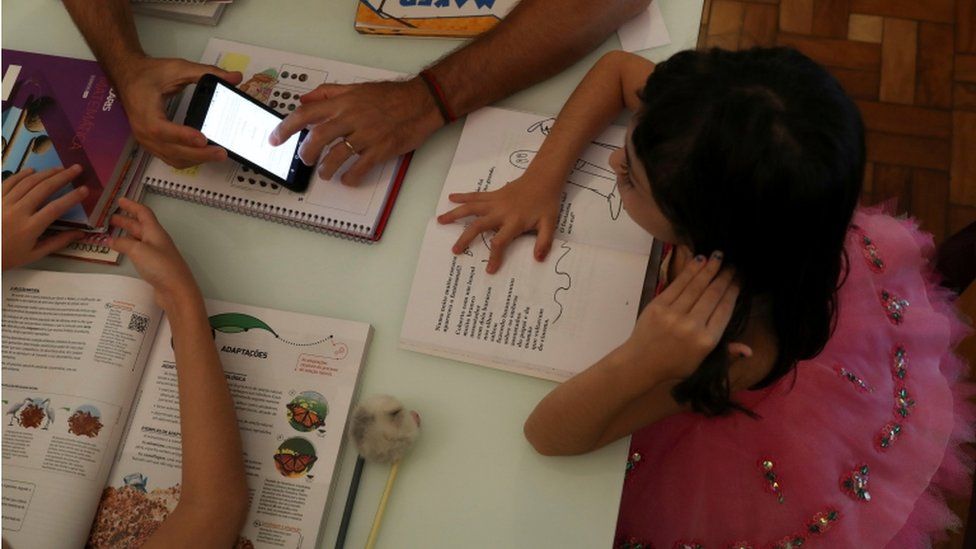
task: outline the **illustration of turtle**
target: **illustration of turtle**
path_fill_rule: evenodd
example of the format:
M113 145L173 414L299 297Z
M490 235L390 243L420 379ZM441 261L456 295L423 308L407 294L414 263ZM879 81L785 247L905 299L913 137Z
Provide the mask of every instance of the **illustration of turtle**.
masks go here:
M209 320L212 330L212 336L216 338L216 332L231 334L247 332L251 330L264 330L271 334L278 340L290 345L303 347L314 346L332 340L332 335L314 342L301 343L290 341L282 337L269 325L260 319L250 315L242 313L231 312L218 314L210 316ZM345 345L334 343L334 347L341 347L342 356L336 358L344 358L346 352Z
M272 334L276 338L281 339L279 335L267 324L261 320L253 316L241 313L222 313L208 317L213 332L219 331L223 333L239 333L246 332L253 329L259 329L267 331Z
M247 332L252 329L261 329L269 332L276 338L283 341L273 329L268 324L253 316L241 313L221 313L209 317L212 338L216 339L216 332L231 334ZM171 336L171 347L175 349Z

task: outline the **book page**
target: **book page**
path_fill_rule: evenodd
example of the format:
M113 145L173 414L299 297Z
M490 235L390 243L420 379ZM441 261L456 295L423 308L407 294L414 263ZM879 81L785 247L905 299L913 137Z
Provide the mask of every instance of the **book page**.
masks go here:
M22 270L3 273L3 297L2 398L4 406L2 460L2 536L13 548L83 546L97 507L99 495L107 479L161 314L154 301L151 286L137 279L118 276Z
M588 367L625 340L630 334L637 314L648 255L629 253L556 239L547 260L539 263L532 257L533 239L519 238L508 248L502 268L492 276L485 272L489 251L487 240L478 238L465 254L453 255L450 247L463 230L460 225L441 225L432 220L428 225L413 283L401 334L401 345L409 349L554 380L564 380Z
M212 332L235 404L242 438L247 479L250 490L250 511L241 535L240 547L313 548L333 482L344 430L370 334L369 325L208 300ZM165 320L149 359L130 427L104 493L90 543L95 547L127 546L147 537L178 504L181 486L181 446L177 381L179 365L175 364L169 324Z
M634 52L663 46L671 43L670 35L661 12L660 0L653 0L646 9L632 19L621 25L617 32L622 49L629 52Z
M349 160L333 179L323 180L315 173L306 192L292 192L231 159L220 163L209 163L186 169L176 169L157 159L152 160L146 172L146 179L150 187L165 192L178 189L177 195L213 205L255 210L272 217L286 217L305 223L368 236L373 234L398 170L400 159L396 158L376 167L355 187L340 184L339 178L350 165ZM399 78L399 73L212 38L201 59L202 63L213 64L230 71L241 71L245 77L240 89L286 116L300 104L299 97L324 83L355 83ZM173 119L182 124L195 86L191 85L185 92Z
M611 126L585 149L569 174L563 193L556 237L570 242L604 247L632 253L649 254L653 238L632 220L623 209L615 175L608 162L609 155L623 145L626 129L619 126ZM541 115L490 107L485 107L468 116L437 207L438 215L458 206L447 199L450 193L494 190L523 175L554 123L554 119Z

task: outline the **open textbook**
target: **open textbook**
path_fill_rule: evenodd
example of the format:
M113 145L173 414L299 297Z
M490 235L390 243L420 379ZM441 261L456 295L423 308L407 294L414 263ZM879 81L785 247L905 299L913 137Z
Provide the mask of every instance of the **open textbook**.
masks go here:
M519 237L507 248L502 268L493 276L485 272L492 234L481 234L463 254L454 255L450 249L471 219L441 226L434 218L428 223L401 332L400 345L408 349L553 380L565 380L593 363L628 338L638 312L644 277L653 239L624 213L614 174L607 163L609 155L624 144L625 128L613 125L589 145L578 159L564 188L555 241L544 263L533 258L534 236ZM555 121L544 116L496 108L484 108L468 116L436 210L441 214L455 206L447 198L450 193L493 190L522 175Z
M3 276L3 356L2 537L12 548L81 547L130 547L139 545L175 507L181 491L181 450L177 377L169 323L154 301L152 287L139 280L121 276L13 270ZM333 483L343 433L371 332L370 325L208 300L207 305L213 335L236 406L250 496L250 510L237 547L313 548Z

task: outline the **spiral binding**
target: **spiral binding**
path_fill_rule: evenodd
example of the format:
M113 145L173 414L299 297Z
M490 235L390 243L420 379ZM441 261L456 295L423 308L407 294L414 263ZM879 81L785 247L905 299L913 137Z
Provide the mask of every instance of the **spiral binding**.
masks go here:
M80 240L69 243L66 247L68 249L84 252L107 254L111 249L103 243L97 243L104 239L104 235L94 235Z
M370 226L352 223L328 217L273 205L267 203L223 193L201 189L193 186L164 179L146 176L144 181L148 188L161 195L189 201L286 225L362 243L371 244L375 242L368 235L373 231Z

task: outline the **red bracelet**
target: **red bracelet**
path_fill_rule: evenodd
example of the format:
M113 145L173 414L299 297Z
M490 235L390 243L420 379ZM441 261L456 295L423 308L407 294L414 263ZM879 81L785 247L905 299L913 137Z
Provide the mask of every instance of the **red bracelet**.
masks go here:
M430 70L425 69L418 74L425 83L439 110L446 123L449 124L457 119L448 105L446 97L433 74Z

